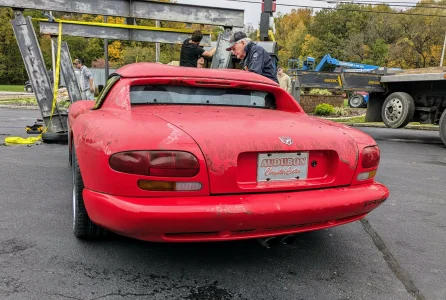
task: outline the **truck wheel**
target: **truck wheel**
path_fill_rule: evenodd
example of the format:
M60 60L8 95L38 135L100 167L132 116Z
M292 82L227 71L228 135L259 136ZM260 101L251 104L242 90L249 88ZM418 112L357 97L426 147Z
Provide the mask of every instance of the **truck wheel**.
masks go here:
M33 90L31 86L26 86L25 90L26 88L26 92L31 93L33 93Z
M440 120L439 124L439 128L440 136L444 144L446 145L446 109L445 109L442 114Z
M349 99L348 103L350 107L355 108L359 108L363 107L364 103L364 97L362 95L358 94L353 94Z
M390 128L402 128L408 124L412 119L414 115L415 109L415 104L413 98L409 94L402 92L395 92L388 96L384 102L382 109L382 118L386 126Z
M83 239L87 239L92 240L97 239L105 235L106 231L102 228L93 223L89 217L86 210L83 199L83 193L84 185L78 162L75 152L75 148L72 151L72 158L73 164L72 168L73 184L72 192L73 216L73 229L74 235L78 238Z

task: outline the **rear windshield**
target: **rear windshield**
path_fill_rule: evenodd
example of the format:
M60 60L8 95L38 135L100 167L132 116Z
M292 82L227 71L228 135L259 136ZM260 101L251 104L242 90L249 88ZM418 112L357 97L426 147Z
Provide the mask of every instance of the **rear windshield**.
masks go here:
M243 89L221 88L191 87L187 86L153 85L147 85L145 86L132 86L130 92L131 105L146 104L168 104L191 105L215 105L252 107L267 108L271 109L275 107L275 96L267 92Z

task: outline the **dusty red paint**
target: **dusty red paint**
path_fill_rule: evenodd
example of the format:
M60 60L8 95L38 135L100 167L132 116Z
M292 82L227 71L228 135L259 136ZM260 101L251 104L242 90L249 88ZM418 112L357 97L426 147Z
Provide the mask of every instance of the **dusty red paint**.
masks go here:
M189 239L175 237L169 233L218 231L217 236L197 236L189 240L214 240L248 238L319 229L338 225L358 219L380 205L388 196L388 189L372 180L357 182L355 177L366 170L361 170L362 148L376 144L372 138L361 132L342 125L307 116L291 96L271 81L259 75L235 70L214 70L174 67L143 63L125 67L117 72L123 76L110 91L101 107L94 111L92 101L78 101L69 108L69 125L85 186L84 195L88 212L93 221L111 230L136 238L161 241L180 241ZM200 165L200 172L193 178L175 178L175 181L199 181L203 187L199 192L150 192L139 189L136 183L140 179L168 180L168 179L118 173L109 168L108 160L112 154L129 150L184 150L196 155ZM129 93L131 85L164 84L198 85L210 87L245 88L266 91L275 94L277 110L251 108L216 106L148 105L131 106ZM256 183L256 159L259 152L310 151L309 161L318 160L318 168L309 167L308 180ZM294 143L288 147L278 139L282 136L292 137ZM290 225L297 227L267 231L269 227L275 228ZM230 233L242 229L256 230L249 233Z
M301 113L294 115L284 112L259 109L228 107L204 107L186 106L176 110L170 106L159 106L150 108L150 113L154 113L160 118L176 126L185 132L198 143L209 168L210 188L212 194L242 193L260 191L296 190L303 189L347 185L351 183L355 170L352 166L356 167L356 154L358 150L354 141L349 135L342 135L338 127L323 126L325 130L320 130L321 123L315 119L311 120L305 115ZM332 168L337 170L332 174L323 174L328 176L319 178L311 176L313 171L317 171L317 168L310 168L310 180L302 181L295 181L292 185L288 182L256 184L256 156L252 159L246 158L251 163L245 163L242 168L237 168L238 163L242 163L239 157L250 153L256 154L260 152L283 152L299 151L318 151L322 153L336 152L340 158L330 164ZM133 109L133 116L145 115L149 108L140 106ZM279 136L290 136L294 142L290 147L279 141ZM237 178L240 173L248 173L254 176L244 176L246 180L237 182ZM199 117L194 117L196 112L202 113ZM246 116L249 112L253 116ZM310 161L314 158L310 154Z
M232 80L245 82L249 87L249 83L262 83L275 86L279 86L277 83L263 76L253 73L242 72L238 70L224 69L211 69L201 68L203 69L193 68L185 69L180 67L149 63L140 63L124 66L115 73L117 73L126 78L134 78L155 77L159 78L168 77L178 78L178 80L193 78L200 78L201 82L210 78L215 79Z

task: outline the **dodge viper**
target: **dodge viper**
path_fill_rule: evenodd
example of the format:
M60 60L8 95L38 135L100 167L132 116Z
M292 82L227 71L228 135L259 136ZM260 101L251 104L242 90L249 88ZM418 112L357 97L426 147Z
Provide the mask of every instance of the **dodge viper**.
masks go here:
M350 127L307 115L293 97L271 80L251 72L223 69L196 69L148 63L138 63L125 66L110 76L97 101L80 100L70 105L68 118L69 136L69 151L73 177L72 194L74 235L79 238L94 239L109 231L136 239L158 242L194 242L251 239L280 239L302 232L323 229L359 220L382 204L389 196L388 188L375 181L381 153L373 138Z

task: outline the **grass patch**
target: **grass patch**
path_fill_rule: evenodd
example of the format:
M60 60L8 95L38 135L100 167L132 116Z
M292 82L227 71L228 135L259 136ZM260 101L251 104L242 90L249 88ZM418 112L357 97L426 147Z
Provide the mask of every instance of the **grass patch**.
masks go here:
M24 89L24 85L0 85L0 92L25 92Z
M329 121L331 121L348 124L353 124L364 123L369 125L372 127L374 126L383 127L385 126L383 122L365 122L365 116L358 116L360 117L356 117L347 119L333 119ZM422 124L418 122L411 122L406 126L414 126L414 128L418 127L423 128L430 127L435 128L433 127L438 127L438 125L430 124Z
M344 106L346 107L350 106L348 104L348 99L344 99Z
M420 126L420 127L422 126L427 127L425 126L430 127L436 127L439 125L431 124L422 124L418 122L411 122L407 125L410 126Z
M38 106L37 100L34 98L16 98L14 99L1 99L0 102L0 107L3 105L24 106ZM67 108L70 106L71 102L68 100L64 101L62 101L58 102L58 107L61 108Z
M1 99L0 101L0 105L12 105L31 106L37 106L37 100L34 98L16 98L14 99Z
M330 121L333 121L343 123L365 123L365 116L359 116L357 117L341 119L336 119Z

